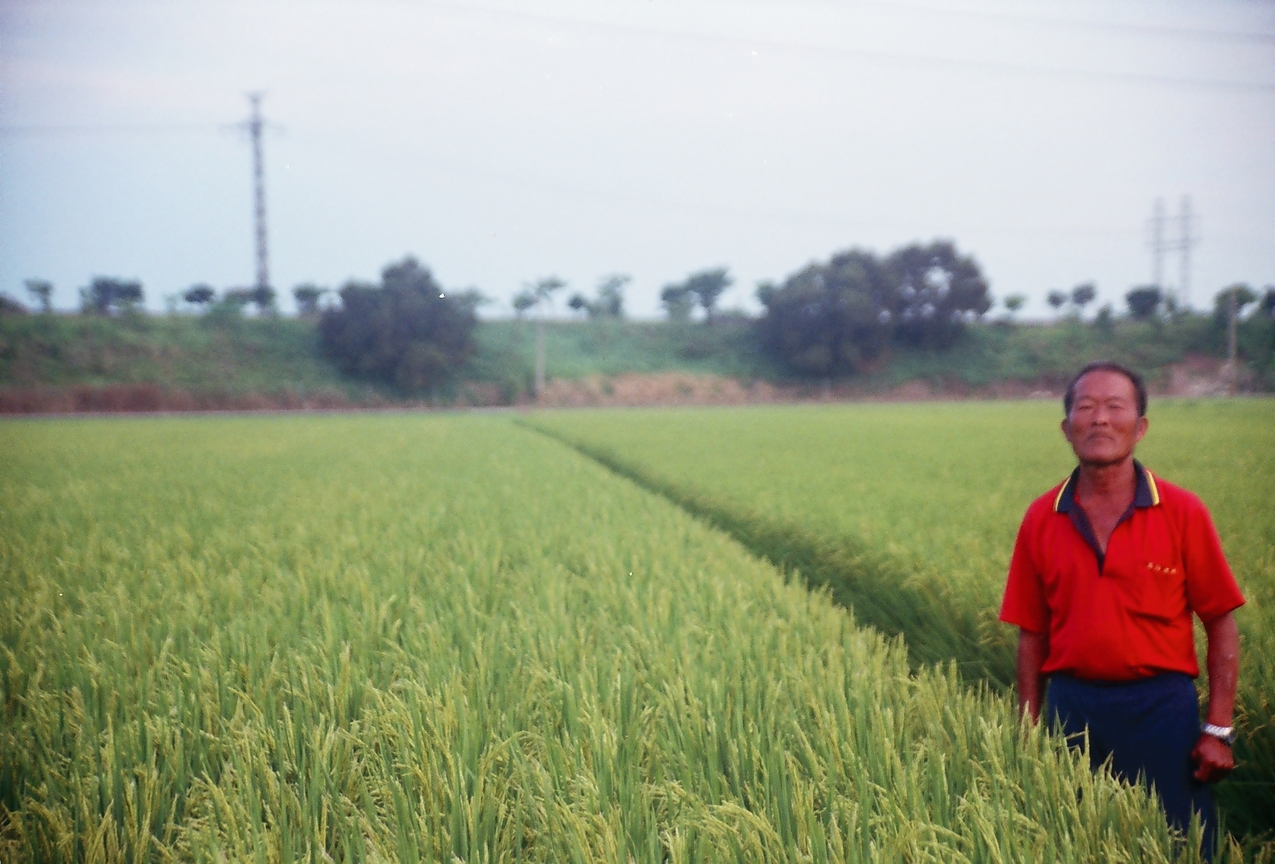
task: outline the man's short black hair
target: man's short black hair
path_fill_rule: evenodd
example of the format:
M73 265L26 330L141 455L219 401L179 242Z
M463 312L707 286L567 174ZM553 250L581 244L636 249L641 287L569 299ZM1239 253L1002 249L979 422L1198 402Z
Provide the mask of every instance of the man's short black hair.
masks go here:
M1120 374L1128 378L1135 388L1137 401L1138 416L1145 416L1147 408L1148 398L1147 388L1143 379L1139 374L1124 365L1111 361L1095 361L1086 365L1072 378L1067 387L1064 396L1064 405L1065 415L1069 415L1074 401L1076 386L1080 379L1090 372L1099 371L1106 371Z

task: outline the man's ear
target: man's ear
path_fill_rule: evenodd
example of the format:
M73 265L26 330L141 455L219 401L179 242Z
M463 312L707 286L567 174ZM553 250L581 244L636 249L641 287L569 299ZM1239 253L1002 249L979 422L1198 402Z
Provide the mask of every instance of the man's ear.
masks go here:
M1148 418L1144 415L1139 417L1135 427L1135 443L1140 442L1147 433L1149 426Z
M1071 434L1068 417L1064 417L1060 424L1060 428L1066 440L1070 443L1072 439Z

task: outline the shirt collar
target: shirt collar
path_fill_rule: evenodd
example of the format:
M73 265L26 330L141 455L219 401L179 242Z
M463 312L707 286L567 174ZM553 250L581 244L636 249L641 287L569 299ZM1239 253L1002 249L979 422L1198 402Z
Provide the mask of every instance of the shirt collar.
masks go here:
M1146 508L1160 505L1160 494L1154 477L1136 458L1133 462L1136 476L1136 487L1133 508ZM1075 490L1080 470L1078 466L1060 488L1054 503L1054 512L1069 513L1075 506Z

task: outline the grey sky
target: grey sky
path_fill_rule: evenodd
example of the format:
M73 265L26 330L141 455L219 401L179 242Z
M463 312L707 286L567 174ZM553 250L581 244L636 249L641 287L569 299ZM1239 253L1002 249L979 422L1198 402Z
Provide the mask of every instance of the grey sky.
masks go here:
M1181 194L1192 194L1203 240L1195 250L1192 296L1198 308L1229 282L1275 283L1275 4L1251 2L869 2L865 0L536 0L532 2L4 2L0 14L0 290L25 301L24 278L47 277L56 285L55 305L69 308L92 274L141 278L151 306L199 281L224 289L254 280L249 147L243 134L217 127L246 118L246 90L266 89L266 116L281 125L266 140L272 281L291 307L290 288L303 280L334 287L350 277L374 279L386 263L414 253L449 288L475 287L498 300L487 312L500 315L522 282L555 272L586 293L608 272L630 272L629 307L637 315L656 315L659 287L702 267L727 265L737 280L722 305L755 308L755 281L782 278L810 261L855 245L886 251L908 241L947 237L981 261L996 296L1028 294L1028 314L1043 315L1045 292L1096 279L1101 300L1114 302L1151 275L1145 222L1158 195L1175 214ZM1165 274L1177 284L1175 256Z

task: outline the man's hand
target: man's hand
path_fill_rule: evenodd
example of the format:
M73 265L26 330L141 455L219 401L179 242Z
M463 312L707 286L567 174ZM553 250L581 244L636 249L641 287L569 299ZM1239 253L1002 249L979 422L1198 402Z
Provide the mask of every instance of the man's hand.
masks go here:
M1209 702L1206 717L1207 722L1219 726L1232 726L1238 668L1239 636L1233 612L1229 612L1204 623L1208 644L1207 665L1209 673ZM1213 735L1201 734L1192 752L1192 758L1197 767L1193 777L1200 781L1213 784L1224 777L1235 767L1231 747Z
M1231 747L1221 740L1209 734L1202 734L1196 744L1191 754L1197 768L1193 775L1196 780L1206 783L1214 783L1222 779L1234 769L1234 760Z

